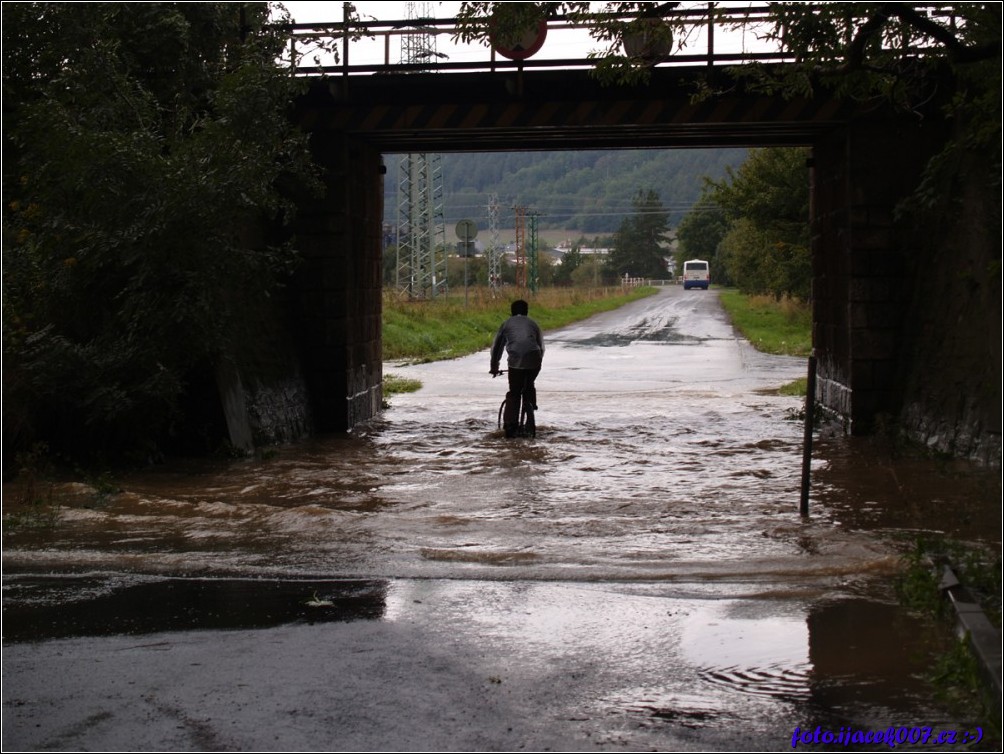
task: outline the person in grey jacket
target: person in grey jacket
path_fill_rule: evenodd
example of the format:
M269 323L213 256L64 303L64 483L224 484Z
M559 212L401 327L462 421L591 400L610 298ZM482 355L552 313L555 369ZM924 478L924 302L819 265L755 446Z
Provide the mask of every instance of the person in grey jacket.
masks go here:
M515 437L518 431L520 396L522 395L529 405L536 409L536 398L535 381L541 369L544 347L541 330L535 321L528 317L528 303L522 299L511 303L511 317L502 323L495 337L491 350L490 373L495 377L498 373L503 350L508 354L508 379L509 387L503 421L506 437Z

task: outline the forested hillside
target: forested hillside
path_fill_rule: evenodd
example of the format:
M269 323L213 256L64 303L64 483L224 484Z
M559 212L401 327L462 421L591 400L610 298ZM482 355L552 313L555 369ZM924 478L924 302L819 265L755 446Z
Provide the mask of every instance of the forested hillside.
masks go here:
M727 166L739 166L748 152L744 149L682 149L678 150L628 150L443 154L442 159L445 220L448 228L463 218L474 219L483 230L488 227L488 204L491 193L498 194L500 228L512 227L512 207L518 204L540 214L540 227L573 229L588 233L611 233L616 231L624 217L632 212L632 199L639 190L655 190L669 214L671 226L675 227L699 197L705 176L717 179L723 176ZM387 159L386 220L393 223L398 203L396 192L399 181L397 159L391 154Z

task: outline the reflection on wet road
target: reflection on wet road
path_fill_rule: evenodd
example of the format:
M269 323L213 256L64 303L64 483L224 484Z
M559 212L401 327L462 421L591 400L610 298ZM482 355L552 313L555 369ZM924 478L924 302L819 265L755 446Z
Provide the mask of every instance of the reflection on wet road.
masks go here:
M796 517L802 426L787 415L800 407L798 399L776 396L775 389L805 372L802 360L761 355L733 334L711 293L672 291L549 335L544 369L539 380L538 438L506 443L495 426L504 383L490 378L484 355L392 370L424 382L420 392L396 397L384 416L349 436L332 437L285 450L269 462L236 462L220 469L162 470L124 480L124 492L102 504L67 508L51 540L20 549L14 539L6 557L20 568L112 568L186 574L514 579L687 581L698 586L731 582L735 590L825 587L846 576L888 567L889 550L874 541Z
M538 386L537 439L505 441L495 423L505 384L488 376L487 354L439 363L388 368L425 386L415 394L396 396L383 416L355 432L281 449L275 459L162 469L122 479L123 492L101 499L85 487L61 491L72 498L51 532L10 532L5 539L5 597L26 609L101 599L149 582L173 584L175 600L207 600L186 579L270 580L295 585L299 600L342 601L363 590L363 608L346 607L341 617L459 623L509 649L537 644L544 655L589 665L600 652L622 664L615 684L593 689L592 706L626 716L649 734L656 723L703 729L724 716L879 725L902 719L950 722L928 701L917 660L924 632L889 599L897 552L888 535L929 528L973 538L1000 528L992 513L999 486L973 489L966 474L950 478L912 468L903 480L837 435L823 440L815 457L813 517L803 522L797 514L801 453L800 399L779 396L776 388L806 373L802 360L760 354L732 332L712 292L672 290L546 336L547 350ZM79 576L50 581L50 572ZM955 504L966 517L945 514Z

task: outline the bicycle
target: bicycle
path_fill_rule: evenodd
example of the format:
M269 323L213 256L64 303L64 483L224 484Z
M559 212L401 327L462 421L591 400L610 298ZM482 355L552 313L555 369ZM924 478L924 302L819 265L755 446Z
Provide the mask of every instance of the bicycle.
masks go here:
M521 402L518 427L516 436L534 438L536 433L534 409L534 405L526 399L526 394L520 396ZM505 397L500 405L498 413L497 426L499 429L503 429L503 419L508 397ZM495 376L505 373L506 370L500 370Z

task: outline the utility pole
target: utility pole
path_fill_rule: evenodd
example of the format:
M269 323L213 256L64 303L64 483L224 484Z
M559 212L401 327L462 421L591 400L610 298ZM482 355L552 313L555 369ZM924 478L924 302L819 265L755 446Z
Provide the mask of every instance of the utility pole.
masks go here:
M515 224L515 233L516 237L515 242L516 247L515 270L515 280L517 288L527 289L527 271L526 248L525 234L526 232L525 223L527 207L518 205L513 207Z
M532 293L537 293L539 286L539 268L538 245L538 237L537 233L539 212L531 211L529 215L529 244L527 257L528 261L528 286Z
M397 195L398 253L396 276L396 286L399 294L410 299L434 298L447 292L447 277L445 225L443 207L442 157L438 154L420 153L404 155L399 161ZM407 2L407 18L418 31L402 35L401 50L403 63L416 64L427 63L437 57L435 36L422 28L421 20L433 16L432 3Z
M498 216L499 212L498 195L494 193L490 195L488 207L489 237L489 242L486 254L488 261L488 273L489 287L493 296L498 293L502 285L501 276L501 267L502 251L499 242Z

